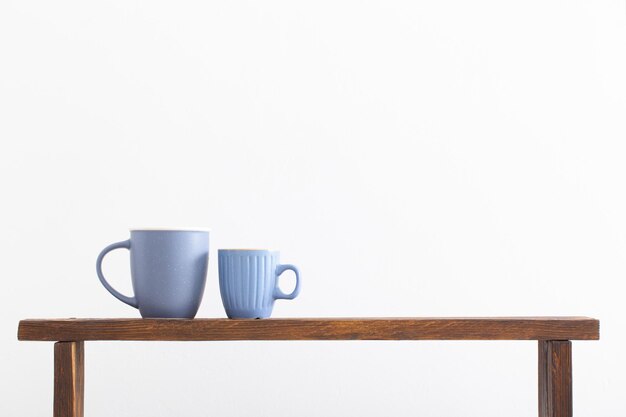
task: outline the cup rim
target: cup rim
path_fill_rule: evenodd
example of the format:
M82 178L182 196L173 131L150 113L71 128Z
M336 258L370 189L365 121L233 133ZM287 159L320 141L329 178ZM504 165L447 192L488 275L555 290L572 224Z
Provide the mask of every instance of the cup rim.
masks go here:
M271 249L263 248L226 248L224 249L218 249L218 252L277 252L279 251Z
M209 232L212 230L208 228L198 227L133 227L129 229L130 232L137 231L179 231L200 232Z

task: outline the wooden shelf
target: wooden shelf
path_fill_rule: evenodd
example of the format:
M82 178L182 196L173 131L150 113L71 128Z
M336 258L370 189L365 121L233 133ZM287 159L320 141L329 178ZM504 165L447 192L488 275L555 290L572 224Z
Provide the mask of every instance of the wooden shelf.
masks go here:
M585 317L504 317L481 318L307 318L248 320L208 319L32 319L19 322L18 340L54 341L54 417L84 417L84 342L100 340L140 341L225 341L248 340L538 340L538 403L539 417L572 417L572 340L599 340L599 320Z
M131 341L224 341L247 340L599 340L599 320L585 317L511 317L475 318L424 318L310 318L243 320L217 319L62 319L31 319L19 321L18 340L45 341L83 341L108 340Z

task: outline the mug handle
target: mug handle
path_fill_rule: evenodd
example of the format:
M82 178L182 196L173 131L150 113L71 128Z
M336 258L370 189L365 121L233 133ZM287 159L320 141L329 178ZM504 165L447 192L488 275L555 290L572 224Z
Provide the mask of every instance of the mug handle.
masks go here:
M103 286L115 297L121 301L135 308L138 308L137 300L134 296L132 297L126 296L122 294L113 288L106 280L102 272L102 262L105 255L109 252L116 249L125 248L130 250L131 244L130 238L129 240L114 243L106 247L102 250L98 256L96 264L96 269L98 277Z
M287 299L291 300L297 297L300 291L300 279L299 272L296 266L289 264L284 264L280 265L277 265L275 273L277 278L273 295L275 299ZM286 294L282 292L278 285L278 278L281 274L289 269L295 273L296 282L294 290L290 294Z

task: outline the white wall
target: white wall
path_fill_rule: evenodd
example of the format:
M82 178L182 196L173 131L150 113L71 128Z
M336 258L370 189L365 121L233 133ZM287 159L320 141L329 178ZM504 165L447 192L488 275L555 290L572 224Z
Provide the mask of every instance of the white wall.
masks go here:
M52 344L16 341L17 320L29 317L138 317L137 312L114 299L100 286L94 271L95 256L106 244L126 238L131 225L203 225L213 228L208 285L198 317L224 317L217 285L216 248L257 246L281 249L282 259L301 267L304 290L295 302L277 302L274 317L353 316L589 315L602 319L602 341L574 343L574 390L576 415L621 416L626 385L624 281L626 277L626 11L624 1L502 0L252 1L8 1L0 2L0 276L1 416L40 416L52 412ZM531 342L418 342L404 343L305 342L294 343L87 343L86 412L87 416L257 416L424 415L530 416L536 414L536 344ZM127 253L111 254L104 270L118 288L130 292Z

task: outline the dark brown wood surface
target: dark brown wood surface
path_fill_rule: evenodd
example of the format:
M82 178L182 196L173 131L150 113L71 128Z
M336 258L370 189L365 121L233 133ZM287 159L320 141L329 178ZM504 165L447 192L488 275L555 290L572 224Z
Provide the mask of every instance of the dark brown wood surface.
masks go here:
M538 393L539 405L539 417L572 417L573 410L572 393L572 354L570 341L539 341L539 389Z
M315 318L247 320L213 319L34 319L20 321L17 339L24 340L57 341L118 340L207 341L250 340L595 340L599 339L599 320L583 317L503 317L499 318Z
M59 342L54 344L54 386L53 417L83 417L84 413L84 342Z

